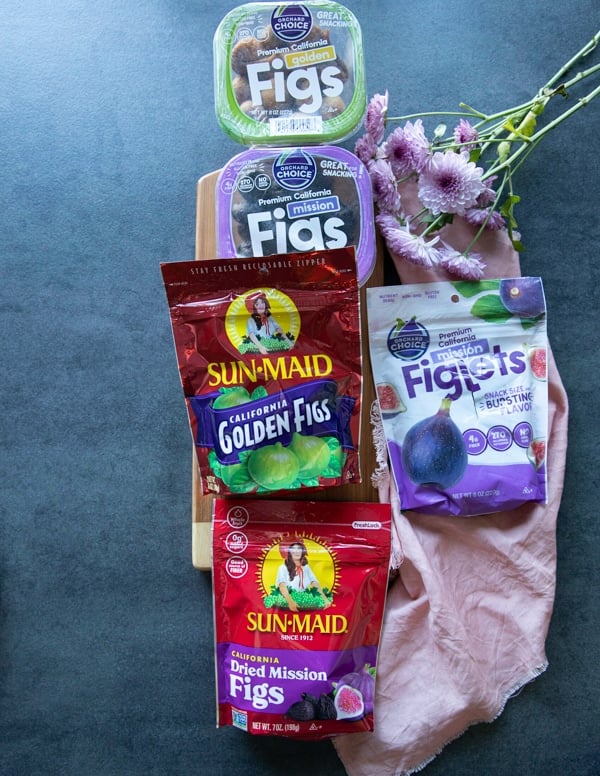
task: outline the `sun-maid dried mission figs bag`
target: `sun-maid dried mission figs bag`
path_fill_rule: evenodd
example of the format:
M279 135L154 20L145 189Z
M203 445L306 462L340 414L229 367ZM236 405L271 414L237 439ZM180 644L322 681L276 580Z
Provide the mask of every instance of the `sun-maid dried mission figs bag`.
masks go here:
M546 455L548 412L546 361L547 350L545 301L541 278L524 277L474 282L441 282L373 289L367 291L368 327L373 372L391 466L398 487L402 509L445 515L476 515L511 509L529 501L546 502Z
M229 499L215 499L213 522L213 581L218 726L232 725L253 734L318 739L342 733L367 732L374 728L373 707L378 650L389 571L391 516L390 504Z
M362 380L359 301L354 248L253 259L226 259L165 263L161 267L169 306L180 375L199 464L200 482L204 493L227 494L238 493L257 494L360 482L359 455L360 411Z

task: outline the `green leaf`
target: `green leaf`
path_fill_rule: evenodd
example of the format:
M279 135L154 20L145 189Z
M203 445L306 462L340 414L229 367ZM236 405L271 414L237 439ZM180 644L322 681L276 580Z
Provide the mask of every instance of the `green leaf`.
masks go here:
M330 458L326 469L321 473L321 477L328 479L329 478L337 478L341 477L345 463L347 459L347 454L342 448L337 438L333 436L323 437L323 439L327 444L330 451Z
M323 439L327 444L331 452L335 452L341 446L337 438L333 436L329 436L327 437L323 437Z
M221 478L222 465L219 461L213 449L208 454L208 463L215 476Z
M520 196L513 194L508 194L499 211L504 215L509 215L513 208L516 203L520 202Z
M470 298L484 291L499 290L500 280L484 280L482 281L457 281L452 283L453 287L463 296L466 298Z
M512 315L506 308L501 301L499 296L495 294L487 294L476 301L471 309L471 314L488 322L495 323L503 323L510 319Z
M479 160L481 153L481 149L479 148L475 148L470 151L469 156L469 161L473 162L477 162Z
M437 217L438 225L438 231L443 226L448 224L452 224L454 219L454 214L450 213L442 213Z
M250 399L254 400L266 397L268 396L268 392L264 386L257 386L252 392Z
M239 385L228 387L220 387L218 391L219 394L226 395L232 393L239 393L245 391L247 392L243 386Z
M514 206L520 202L520 196L513 194L509 194L500 207L499 212L509 221L509 230L517 226L516 220L514 216Z
M540 320L544 317L543 313L535 318L521 318L521 324L523 329L526 330L530 329L536 326Z
M303 486L308 487L318 487L319 485L319 478L317 477L313 477L311 478L300 478L300 480Z
M233 493L248 493L256 490L258 486L256 482L251 478L244 466L236 471L230 479L228 489Z

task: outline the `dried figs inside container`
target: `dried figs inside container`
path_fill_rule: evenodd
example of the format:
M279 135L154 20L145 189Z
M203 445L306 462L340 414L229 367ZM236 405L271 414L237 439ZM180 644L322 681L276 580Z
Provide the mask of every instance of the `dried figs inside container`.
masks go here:
M215 107L220 126L230 137L244 145L273 144L281 145L336 142L352 134L363 119L366 109L366 91L361 29L355 16L341 4L326 0L299 5L270 2L245 4L233 9L222 20L214 36Z
M376 251L372 191L366 166L354 154L338 146L285 148L261 147L249 149L235 156L222 170L216 185L217 252L220 257L245 258L355 246L358 281L361 286L373 271Z

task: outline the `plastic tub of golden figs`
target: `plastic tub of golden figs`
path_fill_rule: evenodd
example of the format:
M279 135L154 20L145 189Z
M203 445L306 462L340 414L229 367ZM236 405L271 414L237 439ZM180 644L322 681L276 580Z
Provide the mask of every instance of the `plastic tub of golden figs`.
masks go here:
M215 111L221 128L234 140L245 145L270 144L274 145L317 144L340 141L353 133L363 120L366 109L366 92L361 30L358 21L350 11L340 4L325 0L296 5L271 2L246 4L235 8L223 18L214 36Z

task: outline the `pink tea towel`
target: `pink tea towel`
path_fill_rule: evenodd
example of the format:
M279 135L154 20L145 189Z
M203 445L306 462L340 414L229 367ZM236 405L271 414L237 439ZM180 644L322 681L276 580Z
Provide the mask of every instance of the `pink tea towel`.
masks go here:
M379 478L380 499L393 503L396 576L389 588L377 676L374 733L337 737L333 742L349 776L403 776L420 770L449 743L474 723L494 720L517 690L546 669L545 641L554 601L556 558L556 521L562 493L567 444L568 401L550 349L548 353L549 415L548 466L548 504L529 504L513 511L478 517L444 518L402 511L393 482L386 467ZM488 231L475 247L485 261L487 278L520 276L519 260L505 234ZM392 256L402 283L448 279L414 267ZM474 234L458 219L447 231L445 237L456 249L465 249Z

